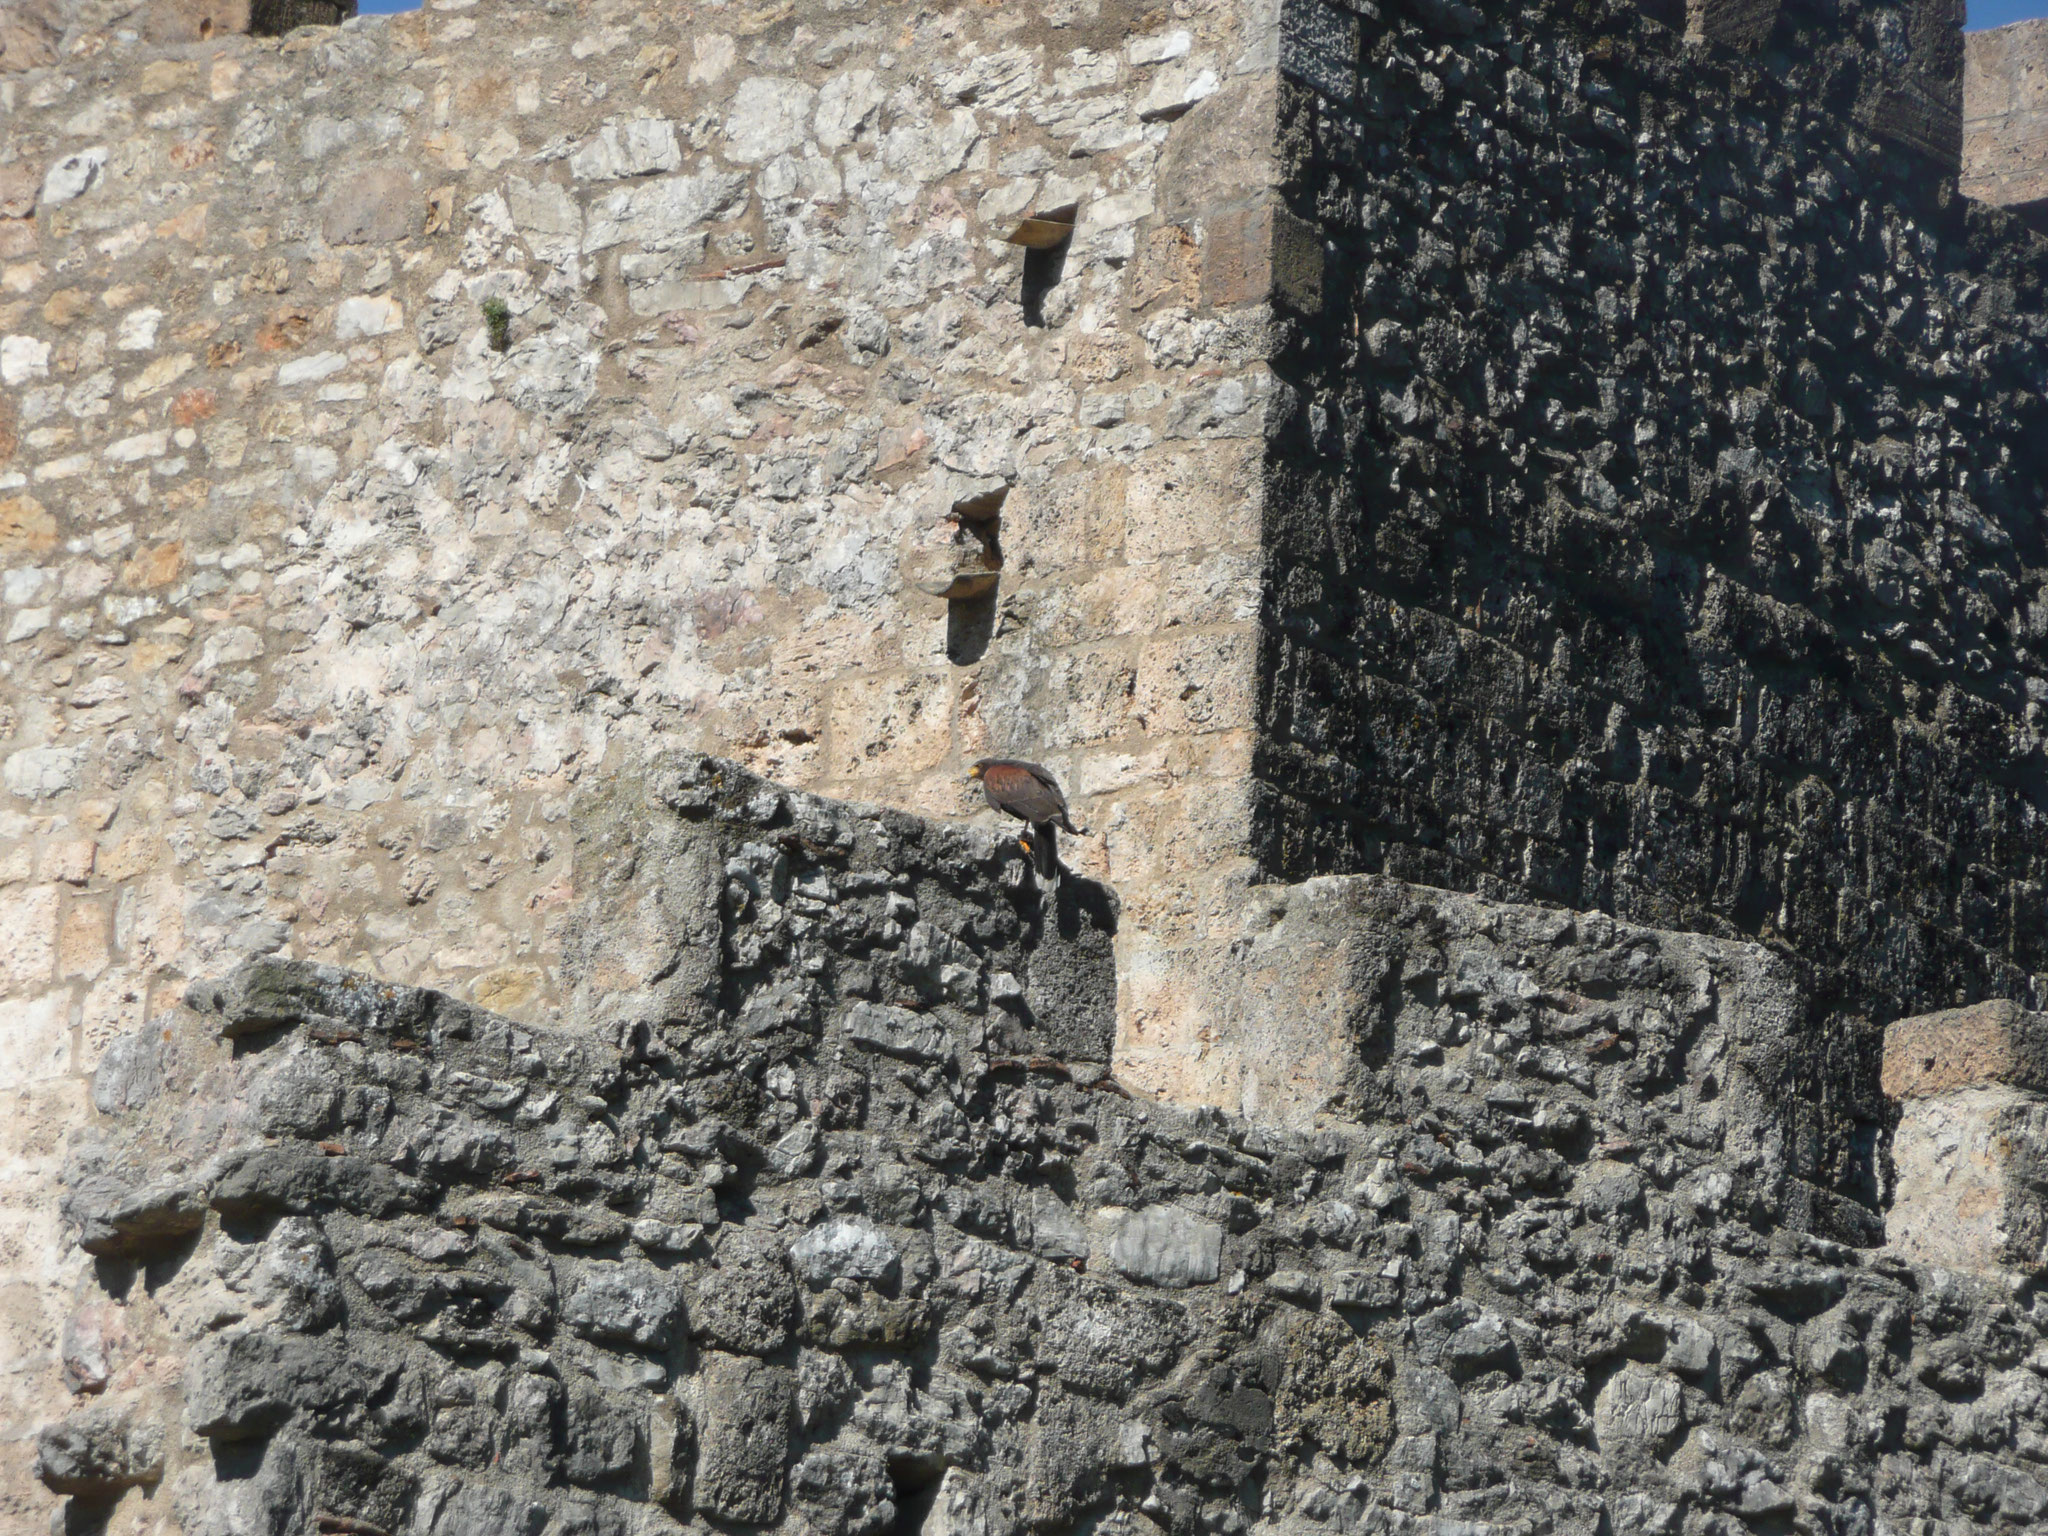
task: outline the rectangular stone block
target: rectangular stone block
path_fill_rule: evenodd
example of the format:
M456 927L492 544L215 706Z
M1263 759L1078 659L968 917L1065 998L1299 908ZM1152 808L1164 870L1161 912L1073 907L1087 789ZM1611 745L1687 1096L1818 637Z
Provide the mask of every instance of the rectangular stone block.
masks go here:
M1886 1224L1887 1246L1910 1263L1981 1274L2040 1273L2048 1266L2048 1105L2028 1094L2005 1086L1967 1088L1907 1101L1893 1139L1892 1160L1896 1178Z
M1969 197L2011 208L2048 199L2048 21L2034 20L1968 34L1965 38L1961 191Z
M1912 1263L1976 1273L2038 1272L2048 1257L2048 1106L2039 1095L2048 1089L2048 1015L2031 1012L2006 999L1897 1021L1887 1030L1881 1083L1887 1095L1903 1102L1891 1149L1895 1181L1885 1229L1889 1247Z
M2000 1084L2048 1093L2048 1015L2028 1012L2009 1000L1992 1000L1964 1008L1922 1015L1895 1023L1887 1029L1881 1083L1884 1092L1893 1099L1914 1099Z
M1201 295L1203 303L1215 307L1231 307L1263 299L1270 290L1270 207L1264 203L1212 213L1207 220L1201 258Z

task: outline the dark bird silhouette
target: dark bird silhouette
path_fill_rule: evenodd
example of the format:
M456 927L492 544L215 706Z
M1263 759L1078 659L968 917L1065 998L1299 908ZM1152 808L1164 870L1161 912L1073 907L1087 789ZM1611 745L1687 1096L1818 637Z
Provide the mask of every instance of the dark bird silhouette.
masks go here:
M1066 799L1056 779L1042 766L1026 761L1003 758L984 758L971 765L970 777L980 781L990 807L1026 822L1030 832L1019 839L1040 874L1048 877L1058 869L1055 828L1077 835L1088 835L1072 823Z

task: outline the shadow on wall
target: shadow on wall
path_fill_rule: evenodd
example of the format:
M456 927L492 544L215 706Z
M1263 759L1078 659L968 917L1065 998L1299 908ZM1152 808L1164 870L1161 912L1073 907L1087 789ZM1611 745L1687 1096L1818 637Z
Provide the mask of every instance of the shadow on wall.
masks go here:
M358 14L357 0L253 0L250 10L250 31L257 36L281 36L301 26L314 25L333 26L353 18ZM417 5L397 6L372 3L367 9L371 13L416 9Z

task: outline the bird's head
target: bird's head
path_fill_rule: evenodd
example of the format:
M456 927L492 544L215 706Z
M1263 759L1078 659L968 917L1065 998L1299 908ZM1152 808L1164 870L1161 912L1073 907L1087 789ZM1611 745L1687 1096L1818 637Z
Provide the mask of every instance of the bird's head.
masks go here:
M996 760L993 759L981 759L971 765L968 771L968 777L972 780L981 780L989 766Z

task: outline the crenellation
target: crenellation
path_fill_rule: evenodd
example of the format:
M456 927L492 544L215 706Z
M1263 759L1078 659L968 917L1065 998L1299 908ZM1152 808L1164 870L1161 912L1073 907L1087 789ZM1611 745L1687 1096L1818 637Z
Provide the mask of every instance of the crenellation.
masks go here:
M2030 221L2038 218L2038 205L2048 194L2041 167L2046 150L2040 125L2044 50L2048 45L2048 31L2040 22L2024 22L1969 34L1964 79L1964 170L1961 186L1964 195L2009 208Z
M1798 1012L1789 965L1759 948L1358 877L1269 892L1250 950L1246 1046L1266 1066L1309 1061L1301 1042L1255 1032L1322 1000L1336 1094L1249 1119L1137 1097L1105 1065L1115 988L1080 980L1119 916L1092 881L1039 885L1006 839L768 786L734 764L684 756L584 799L573 820L604 875L577 905L570 1028L534 1029L449 996L294 960L253 960L110 1052L93 1081L105 1117L67 1160L67 1217L101 1260L63 1334L76 1407L37 1434L37 1476L87 1505L217 1529L545 1530L687 1531L703 1518L785 1530L878 1531L905 1517L1005 1534L1093 1517L1140 1532L1273 1523L1396 1530L1409 1519L1597 1522L1745 1503L1821 1515L1976 1507L1913 1471L1912 1454L1950 1458L2021 1511L2040 1485L2003 1446L1967 1450L1943 1403L1974 1394L1990 1412L2025 1414L2041 1309L1997 1288L1805 1232L1775 1105ZM1867 1429L1901 1414L1922 1427L1910 1454Z

